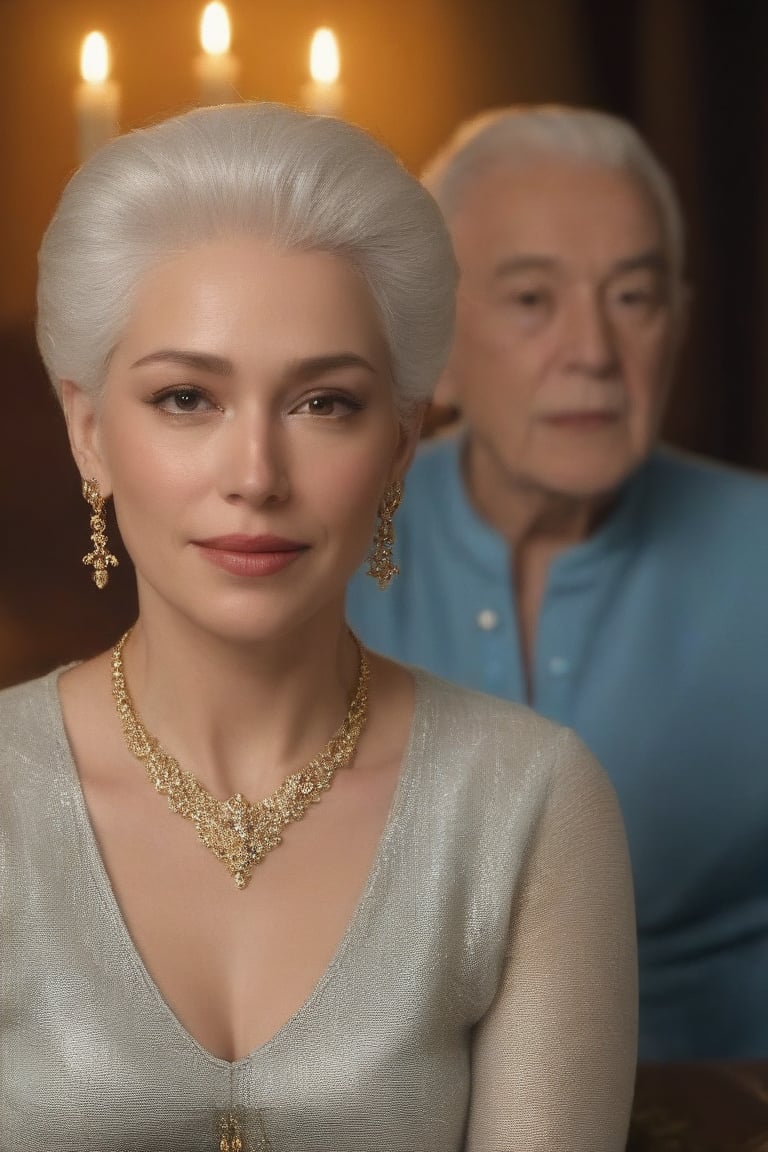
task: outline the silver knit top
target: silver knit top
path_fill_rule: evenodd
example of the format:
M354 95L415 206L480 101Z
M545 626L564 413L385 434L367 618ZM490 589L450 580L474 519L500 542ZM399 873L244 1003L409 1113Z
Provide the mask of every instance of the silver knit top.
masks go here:
M611 788L575 736L517 706L470 693L418 672L413 729L394 800L362 898L328 969L306 1002L272 1039L235 1064L212 1056L187 1033L159 994L127 931L99 853L66 739L54 674L0 694L0 1149L42 1152L216 1152L230 1114L245 1149L284 1152L619 1152L624 1142L632 1089L635 1036L635 988L632 898L622 829Z

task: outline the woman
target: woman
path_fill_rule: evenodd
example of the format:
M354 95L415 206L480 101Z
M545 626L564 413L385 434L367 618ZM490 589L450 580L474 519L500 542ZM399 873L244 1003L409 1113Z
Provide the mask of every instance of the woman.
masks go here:
M381 583L391 578L391 521L426 399L449 349L454 269L449 242L430 198L379 145L346 124L260 104L194 112L111 143L71 179L41 247L38 326L41 351L62 403L91 515L92 546L84 560L101 588L112 566L104 502L109 496L136 572L140 609L135 627L110 653L4 693L0 705L0 938L3 942L0 1050L3 1147L225 1150L269 1148L279 1152L620 1149L632 1091L635 1009L632 904L623 833L610 787L576 738L524 710L475 695L363 652L343 622L344 587L374 538L370 566Z

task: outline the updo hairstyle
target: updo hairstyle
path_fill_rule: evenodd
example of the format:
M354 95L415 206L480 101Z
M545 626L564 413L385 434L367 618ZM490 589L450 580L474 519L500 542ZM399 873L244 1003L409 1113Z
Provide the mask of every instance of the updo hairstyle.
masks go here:
M244 235L264 236L286 249L316 250L341 255L355 267L371 291L389 349L398 408L404 415L412 405L428 398L447 358L452 334L456 271L451 245L441 214L430 195L385 148L359 129L333 118L313 116L273 103L248 103L196 110L117 138L96 152L69 180L43 239L39 254L37 333L41 354L57 394L66 378L97 397L104 383L108 361L127 323L138 285L148 270L164 258L216 240Z

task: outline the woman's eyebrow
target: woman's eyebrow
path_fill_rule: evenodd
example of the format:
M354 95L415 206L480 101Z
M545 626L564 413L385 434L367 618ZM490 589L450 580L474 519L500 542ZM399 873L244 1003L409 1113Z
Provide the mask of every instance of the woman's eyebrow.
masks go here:
M162 349L142 357L131 365L132 369L154 363L165 362L224 376L233 375L234 367L231 361L226 358L212 354L176 349Z
M234 364L228 358L213 354L179 349L161 349L142 357L132 364L132 369L155 363L169 363L222 376L232 376L235 371ZM289 364L286 369L285 376L300 382L308 381L326 373L349 367L361 368L375 375L377 370L366 358L356 353L343 352L299 359Z
M356 353L344 352L307 358L295 361L287 370L286 375L300 382L311 380L326 373L349 367L361 368L376 376L376 369L366 358Z

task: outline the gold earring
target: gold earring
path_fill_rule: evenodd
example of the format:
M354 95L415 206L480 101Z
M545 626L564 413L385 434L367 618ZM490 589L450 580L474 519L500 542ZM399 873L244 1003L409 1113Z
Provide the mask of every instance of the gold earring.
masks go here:
M402 499L402 485L400 481L394 481L385 489L379 509L379 519L371 551L368 557L369 565L366 573L377 580L380 589L384 590L395 576L399 574L399 568L392 562L392 554L394 539L393 517Z
M82 494L93 510L90 520L92 551L83 557L83 564L93 566L93 580L99 590L105 588L109 577L108 568L118 566L118 559L107 549L106 522L104 510L105 503L95 479L82 479Z

